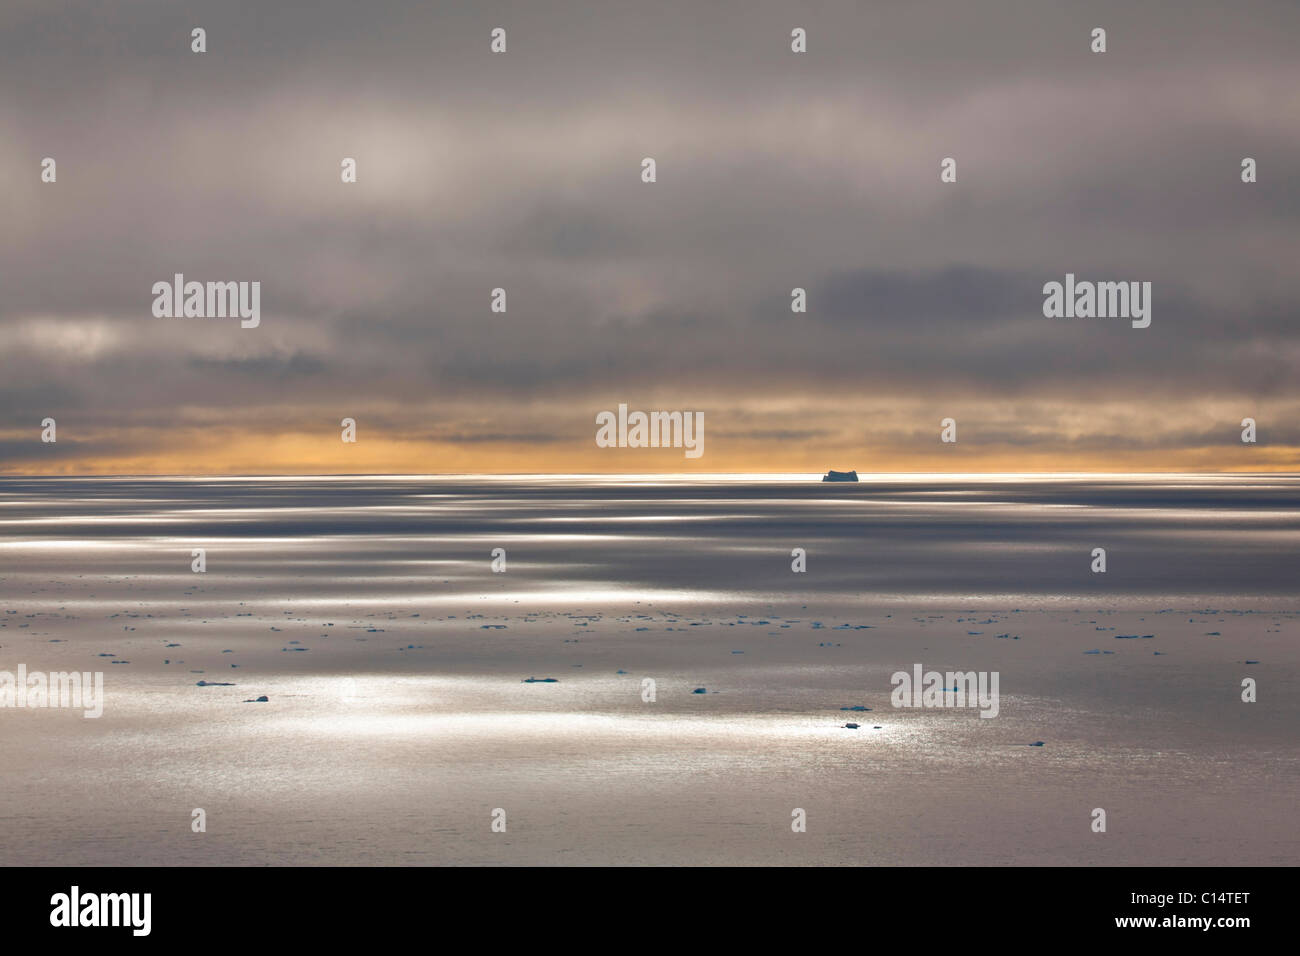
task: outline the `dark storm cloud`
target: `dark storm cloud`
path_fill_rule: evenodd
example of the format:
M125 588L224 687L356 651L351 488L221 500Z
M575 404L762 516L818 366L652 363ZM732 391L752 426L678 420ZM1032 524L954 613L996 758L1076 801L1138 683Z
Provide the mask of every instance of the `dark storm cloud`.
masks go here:
M73 463L91 460L100 455L117 455L146 450L154 446L147 436L125 438L119 435L91 440L79 439L69 435L64 427L59 428L56 441L47 443L20 439L0 439L0 460L21 460L57 463ZM34 434L40 429L32 429Z
M419 435L438 405L477 402L485 411L477 425L434 432L442 441L525 442L505 403L566 403L579 422L631 390L688 406L706 393L733 416L776 391L799 396L830 387L921 403L931 396L1054 403L1096 399L1177 410L1187 398L1294 401L1300 342L1300 184L1299 7L1292 3L908 3L217 3L141 2L128 4L13 2L0 11L0 162L6 230L0 238L0 365L15 426L70 410L103 426L200 421L208 411L242 409L252 420L331 421L342 398L396 430ZM1152 281L1153 325L1144 331L1115 320L1045 320L1041 286L1069 272L1085 279ZM151 317L151 285L179 271L194 280L261 280L262 326ZM822 438L822 423L730 419L737 435ZM1199 441L1197 428L1169 422L1150 445ZM1107 27L1109 53L1087 52L1091 27ZM791 27L809 30L809 54L789 53ZM358 158L359 183L339 183L341 157ZM488 31L507 28L509 53L489 54ZM1241 157L1259 160L1259 183L1239 182ZM659 182L639 182L641 157L657 158ZM942 157L957 158L958 183L938 182ZM508 313L488 312L490 289L508 290ZM58 184L38 182L45 155L58 160ZM808 289L808 313L790 313L790 289ZM208 30L208 53L189 52L192 27Z
M265 355L248 358L222 358L192 357L187 362L191 369L202 371L212 370L259 377L291 375L295 376L314 375L325 370L326 366L320 359L301 353L287 355Z
M954 267L931 273L914 274L865 270L829 276L821 283L814 318L835 322L860 322L873 319L903 321L913 324L920 322L946 323L995 321L1020 314L1033 314L1041 305L1042 295L1034 277L1016 276L991 270Z
M27 387L13 388L0 388L0 408L5 409L6 414L15 417L38 418L47 414L48 409L79 406L85 400L82 391L62 385L35 384Z

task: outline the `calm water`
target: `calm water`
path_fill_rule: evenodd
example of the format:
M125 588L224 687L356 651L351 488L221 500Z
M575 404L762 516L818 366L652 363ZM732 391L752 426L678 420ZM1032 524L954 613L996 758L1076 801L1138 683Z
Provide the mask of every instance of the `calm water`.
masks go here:
M844 486L789 475L779 480L480 478L173 480L0 479L0 670L104 671L105 714L94 721L67 710L0 709L0 863L480 864L484 863L1297 864L1300 856L1292 815L1300 774L1300 482L1276 477L1049 480L895 478ZM891 673L914 665L1000 673L1000 715L891 707ZM1239 700L1243 676L1259 681L1258 703ZM1090 832L1095 806L1111 815L1108 834ZM790 832L792 808L808 812L808 832ZM1095 547L1107 549L1107 574L1089 571ZM791 573L791 549L806 549L807 573ZM206 549L207 572L191 572L191 549ZM489 830L494 808L508 812L508 832ZM206 810L207 832L191 831L193 809ZM494 548L506 550L506 573L491 571Z
M1128 607L1200 606L1300 608L1300 478L1251 476L1089 480L887 479L844 485L807 481L557 478L148 480L0 479L0 533L8 574L103 570L142 575L176 573L177 553L205 546L214 568L237 587L248 576L312 594L346 579L350 590L400 599L483 594L504 584L485 574L493 547L506 548L510 588L527 597L556 594L609 598L660 594L682 599L815 595L872 603L1036 606L1078 601ZM808 552L808 574L792 575L790 551L799 546ZM1091 550L1106 548L1108 573L1091 574Z

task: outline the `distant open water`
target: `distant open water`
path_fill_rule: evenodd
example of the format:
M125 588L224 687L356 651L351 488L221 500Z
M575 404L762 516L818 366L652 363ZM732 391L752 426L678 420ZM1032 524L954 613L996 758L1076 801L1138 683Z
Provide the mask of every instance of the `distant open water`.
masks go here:
M785 601L804 596L876 605L1037 607L1068 603L1135 608L1246 606L1256 610L1300 608L1300 478L1281 476L1164 476L1078 479L882 478L849 485L796 480L557 478L0 479L0 573L72 568L138 573L173 571L191 547L206 547L213 568L262 576L259 585L309 593L347 581L351 589L403 598L473 594L503 585L484 575L493 548L506 549L511 586L525 595L566 594L612 599L635 593L714 601L769 595ZM806 549L808 574L791 573L793 548ZM1107 573L1091 573L1092 549L1106 549Z

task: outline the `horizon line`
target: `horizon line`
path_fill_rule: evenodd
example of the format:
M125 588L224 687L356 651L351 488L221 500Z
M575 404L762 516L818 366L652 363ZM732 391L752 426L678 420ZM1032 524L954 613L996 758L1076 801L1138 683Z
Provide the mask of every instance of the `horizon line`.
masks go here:
M400 479L415 478L438 479L476 478L493 479L528 478L546 478L650 480L661 479L690 480L820 480L824 472L372 472L272 473L160 473L154 472L110 474L94 473L68 474L0 473L0 480L9 479L117 480L124 479L252 480L335 479ZM1076 471L1025 471L945 472L899 471L858 472L859 483L875 479L1074 478L1178 477L1193 478L1300 477L1300 471ZM854 482L832 482L836 484L850 484Z

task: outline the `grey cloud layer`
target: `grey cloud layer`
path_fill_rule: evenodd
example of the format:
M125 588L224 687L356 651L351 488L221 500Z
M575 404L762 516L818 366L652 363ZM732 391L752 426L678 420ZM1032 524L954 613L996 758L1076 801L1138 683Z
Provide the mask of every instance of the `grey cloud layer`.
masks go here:
M6 224L0 242L0 367L11 417L74 412L102 423L165 422L174 409L254 407L296 419L339 398L368 403L399 427L440 401L562 400L654 391L689 407L702 388L744 397L831 386L884 396L1126 401L1174 407L1187 397L1293 401L1300 344L1300 192L1293 174L1300 166L1300 7L1292 3L933 4L489 4L141 3L127 5L15 3L0 15L0 168ZM1152 280L1155 320L1144 332L1112 320L1044 320L1041 285L1070 271L1083 278ZM150 285L172 276L262 281L263 326L152 318ZM510 418L486 416L478 430L448 430L459 442L518 433ZM358 158L361 183L344 187L337 178L342 156ZM38 162L48 154L59 161L58 185L40 184ZM1111 52L1088 54L1088 30L1106 26ZM488 30L509 30L509 53L488 54ZM791 287L809 289L809 314L789 313ZM938 161L957 157L959 183L939 184ZM810 53L789 53L789 30L808 28ZM1239 160L1259 159L1260 183L1240 184ZM190 27L207 28L209 53L189 53ZM509 313L487 312L492 287L508 289ZM659 160L659 183L638 182L644 155ZM755 423L755 433L795 434L783 425Z

